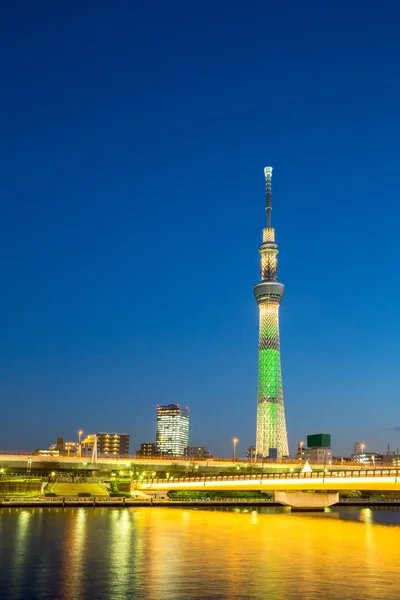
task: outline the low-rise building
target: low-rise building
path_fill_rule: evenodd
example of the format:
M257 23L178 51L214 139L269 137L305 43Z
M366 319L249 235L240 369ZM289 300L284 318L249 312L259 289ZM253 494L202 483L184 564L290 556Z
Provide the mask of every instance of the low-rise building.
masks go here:
M319 433L321 434L313 434L307 436L307 444L308 448L302 449L303 453L304 453L303 458L306 458L307 454L307 460L310 460L310 462L327 464L332 461L331 436L330 434Z
M190 459L188 460L199 458L211 458L210 452L203 446L199 446L192 445L185 447L184 452L184 454L185 458Z
M251 446L247 448L246 449L246 458L251 461L256 459L256 446Z
M157 446L155 442L150 442L148 443L142 443L140 448L141 449L136 451L136 456L139 457L155 457L160 455L160 452L157 450Z
M321 447L311 448L309 452L309 460L314 463L320 463L327 464L332 461L332 452L331 448Z
M374 466L377 464L383 464L384 462L387 464L385 459L383 455L378 453L360 453L358 454L352 454L352 461L357 462L361 464ZM394 463L392 455L391 457L391 464Z
M73 456L77 454L78 448L78 442L71 441L67 441L66 443L65 441L65 454L68 456Z
M388 451L387 453L383 455L383 464L385 464L389 466L400 466L400 460L399 455L394 453L395 452Z
M296 453L295 458L301 460L310 460L311 450L310 448L306 448L300 445Z
M39 449L35 450L34 455L45 456L59 457L60 455L60 451L56 449L52 449L48 448L50 449Z
M80 456L82 456L86 457L91 456L92 453L94 448L95 442L95 434L88 434L81 442L77 444L77 451ZM98 453L100 453L99 450Z
M110 456L129 456L129 444L130 438L129 434L115 433L109 433L101 432L96 434L97 442L97 453L101 455Z

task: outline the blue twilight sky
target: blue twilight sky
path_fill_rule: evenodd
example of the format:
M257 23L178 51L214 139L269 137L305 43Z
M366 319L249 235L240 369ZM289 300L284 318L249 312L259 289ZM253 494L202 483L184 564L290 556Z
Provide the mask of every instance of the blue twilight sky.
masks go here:
M334 454L349 454L355 441L363 441L372 452L400 446L400 288L399 273L400 5L397 0L329 2L190 0L135 2L128 0L5 2L0 17L1 288L0 293L0 449L28 449L53 443L56 437L75 438L77 431L125 431L132 435L132 450L155 437L155 404L178 402L191 407L191 443L206 444L215 455L231 455L233 435L239 437L238 454L255 441L258 311L251 287L259 280L258 251L265 216L263 166L273 165L273 220L280 249L280 278L287 288L281 311L281 340L285 400L290 448L311 432L332 432Z

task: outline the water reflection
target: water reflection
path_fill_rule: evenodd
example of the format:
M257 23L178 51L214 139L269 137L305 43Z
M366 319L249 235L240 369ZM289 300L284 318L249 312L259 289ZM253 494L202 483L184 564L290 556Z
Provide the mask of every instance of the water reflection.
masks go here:
M49 509L0 512L0 598L19 600L132 600L138 598L149 600L193 600L197 599L244 600L296 600L305 597L309 600L326 597L332 600L391 599L399 598L397 573L400 562L399 527L375 524L381 518L397 523L400 513L371 509L339 509L323 515L292 514L286 511L259 511L246 509L238 512L218 510L186 510L162 508L126 509Z
M121 509L112 511L110 518L110 526L108 531L109 565L110 576L108 578L108 598L115 600L125 600L130 597L128 593L132 583L132 576L134 573L135 549L132 549L132 541L136 538L135 531L134 514L128 510Z
M14 545L13 558L11 568L11 580L10 587L18 587L20 581L24 574L24 569L27 558L27 551L26 540L29 530L29 526L32 516L32 512L28 510L20 509L17 510L16 519L15 538Z
M61 581L60 588L63 592L65 600L75 600L79 597L81 590L86 568L85 553L87 529L88 512L86 508L80 508L71 510L67 521L63 546L63 556Z

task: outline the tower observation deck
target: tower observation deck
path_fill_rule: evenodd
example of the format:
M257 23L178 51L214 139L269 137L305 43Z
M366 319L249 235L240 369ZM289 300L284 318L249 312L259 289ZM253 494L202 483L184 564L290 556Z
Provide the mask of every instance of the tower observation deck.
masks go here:
M277 261L278 247L275 241L275 231L271 226L271 213L272 209L271 192L272 167L265 167L264 171L266 183L266 205L267 225L263 230L263 241L259 248L261 259L261 282L255 285L254 293L260 312L258 358L258 384L257 417L256 450L257 455L282 457L289 454L284 407L280 352L279 321L279 308L284 292L284 284L277 282Z

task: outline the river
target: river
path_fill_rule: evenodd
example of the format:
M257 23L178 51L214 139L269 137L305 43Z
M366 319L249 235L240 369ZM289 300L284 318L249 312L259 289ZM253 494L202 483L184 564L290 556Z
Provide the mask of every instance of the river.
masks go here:
M0 509L0 600L206 600L300 600L347 600L400 600L400 509L354 508L349 507L322 514L289 513L284 509L256 509L104 508L60 508Z

